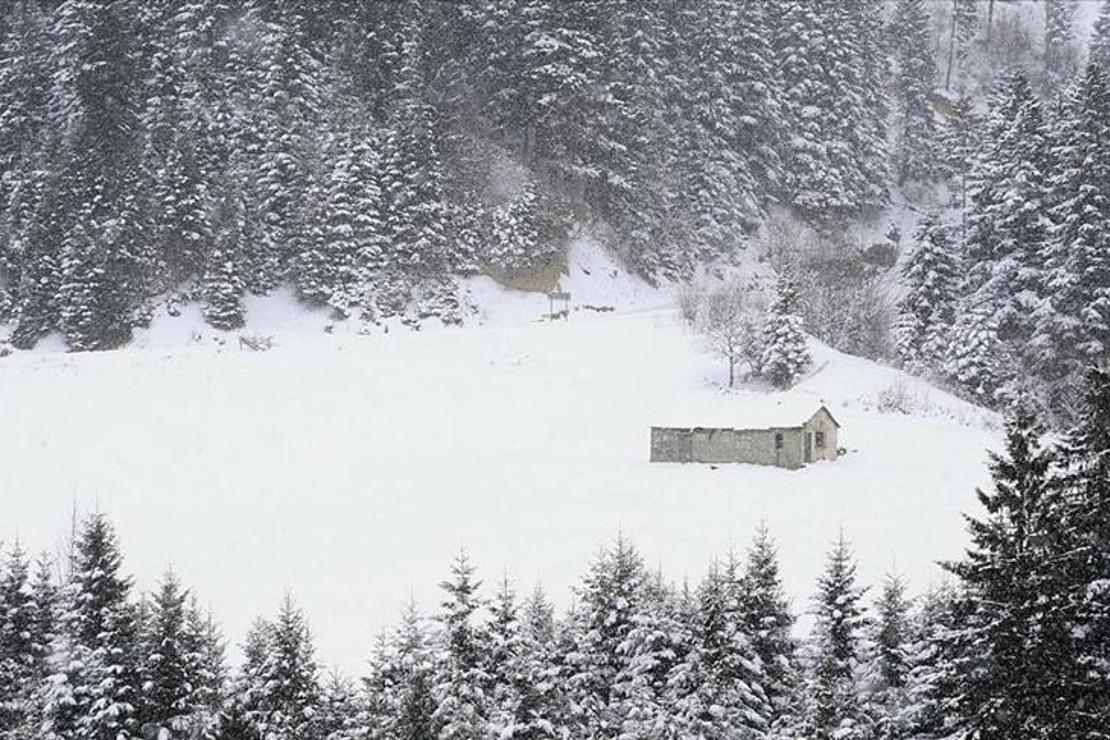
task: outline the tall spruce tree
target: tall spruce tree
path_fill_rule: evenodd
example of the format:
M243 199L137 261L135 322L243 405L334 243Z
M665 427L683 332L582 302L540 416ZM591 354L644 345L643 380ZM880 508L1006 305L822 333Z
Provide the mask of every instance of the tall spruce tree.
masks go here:
M439 738L446 740L470 740L484 736L491 714L490 698L487 694L490 680L481 651L488 638L486 630L476 622L475 612L483 605L478 592L482 582L475 580L475 570L465 553L460 553L451 566L452 579L439 584L446 595L441 607L440 621L442 628L443 652L433 693L437 705L432 718L437 728Z
M797 295L793 286L788 279L780 279L775 300L770 309L763 330L763 347L759 365L759 373L779 389L789 388L809 365L811 361L802 327L802 321L797 312Z
M1060 527L1061 503L1048 474L1053 463L1052 452L1041 447L1039 422L1031 412L1020 406L1006 425L1006 453L991 455L992 490L977 492L987 515L984 519L966 517L973 544L964 560L945 565L963 583L967 617L953 638L957 646L956 669L964 676L955 703L955 729L984 737L1039 736L1075 737L1079 716L1070 700L1079 669L1068 622L1068 587L1059 570L1059 547L1063 541Z
M74 737L107 740L136 735L140 691L137 655L137 611L129 599L132 581L122 574L122 558L113 526L103 514L93 514L82 523L74 547L69 577L59 601L59 622L51 659L51 676L45 688L43 735L51 740Z
M904 268L903 276L906 290L898 305L898 317L895 329L898 353L904 363L911 368L938 368L945 353L945 343L955 319L961 273L949 225L941 222L936 214L929 214L921 220L915 235L916 249Z
M896 58L898 67L896 81L897 117L896 126L897 142L894 154L894 169L899 185L908 181L928 181L936 175L937 153L937 133L931 95L936 76L936 64L932 46L929 11L924 0L899 0L894 18L894 33L897 37Z

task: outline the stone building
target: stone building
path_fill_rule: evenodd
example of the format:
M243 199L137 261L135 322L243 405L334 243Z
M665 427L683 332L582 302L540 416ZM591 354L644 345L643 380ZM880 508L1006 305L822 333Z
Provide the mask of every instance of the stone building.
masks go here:
M839 449L838 438L839 424L825 406L821 406L808 418L794 426L768 426L760 428L684 427L651 427L651 462L744 463L770 465L792 469L802 468L806 463L822 460L835 460Z

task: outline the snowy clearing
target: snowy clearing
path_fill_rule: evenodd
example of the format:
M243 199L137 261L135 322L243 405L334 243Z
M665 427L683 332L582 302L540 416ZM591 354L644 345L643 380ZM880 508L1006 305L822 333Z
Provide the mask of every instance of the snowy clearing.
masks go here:
M787 395L754 386L728 394L719 387L726 370L682 326L666 292L649 289L579 249L566 284L578 305L615 305L615 312L573 311L569 322L535 322L548 306L544 296L506 292L482 279L470 287L485 309L468 327L359 336L344 324L325 334L326 317L291 306L287 295L251 303L251 332L274 333L273 351L240 351L232 334L221 347L192 313L159 321L127 351L87 354L34 351L0 359L1 446L4 476L1 539L23 534L34 549L58 546L73 507L110 512L141 588L152 587L164 566L172 565L224 619L230 643L237 644L253 616L272 613L286 589L304 603L316 632L322 661L358 672L379 629L392 624L410 594L430 610L438 603L437 586L459 546L466 546L488 584L507 572L525 590L539 579L562 605L594 550L621 531L635 540L649 563L663 562L672 578L700 579L710 557L744 546L762 518L779 542L784 577L798 611L803 610L827 548L843 525L859 556L862 581L872 583L895 567L919 590L941 578L935 560L959 555L965 538L960 511L976 511L973 487L986 481L985 450L1001 441L994 416L892 369L814 345L814 371ZM782 424L799 423L786 409L825 403L840 422L845 457L796 472L751 466L648 464L649 426L676 421L744 426L747 418L765 420L782 403ZM881 412L884 396L912 413Z

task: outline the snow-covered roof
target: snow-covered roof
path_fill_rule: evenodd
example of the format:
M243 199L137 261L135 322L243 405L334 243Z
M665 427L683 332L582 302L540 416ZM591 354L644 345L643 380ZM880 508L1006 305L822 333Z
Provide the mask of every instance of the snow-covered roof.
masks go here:
M765 403L763 397L753 403L751 398L741 399L729 399L712 407L685 408L675 413L665 415L655 426L690 428L702 427L707 428L762 429L799 427L824 408L836 426L840 425L821 399L804 396L779 398L768 396Z

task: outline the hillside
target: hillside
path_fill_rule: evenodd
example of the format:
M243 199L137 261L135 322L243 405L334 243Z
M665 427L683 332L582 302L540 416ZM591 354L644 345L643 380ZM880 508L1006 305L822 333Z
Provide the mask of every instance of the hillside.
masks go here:
M251 332L272 334L275 348L262 354L239 348L234 334L205 328L199 316L158 317L131 349L100 353L50 353L50 346L0 359L1 448L5 450L5 518L26 533L55 533L56 540L30 540L33 548L56 546L71 508L99 508L114 517L142 588L151 587L168 564L218 609L235 644L255 615L270 611L287 589L310 613L323 660L353 672L361 667L376 631L392 622L410 591L426 607L437 603L434 587L460 544L471 553L488 584L506 572L527 588L537 578L561 598L577 580L594 549L623 531L640 545L649 563L665 562L674 577L700 578L710 557L744 546L762 518L780 543L784 577L797 610L802 612L828 545L842 526L860 559L862 581L875 584L886 569L897 568L918 591L940 576L934 560L959 555L965 538L960 512L975 509L973 485L986 479L985 450L1000 443L994 416L898 371L813 344L814 371L785 395L754 384L729 393L720 389L725 370L680 323L667 288L655 289L625 274L582 242L571 253L572 318L562 323L536 321L547 306L543 297L501 289L484 278L472 281L469 292L485 306L466 329L391 330L361 337L352 321L326 333L327 313L307 313L280 294L249 304ZM741 465L717 467L648 464L648 426L678 419L743 425L746 418L774 416L776 408L826 404L841 423L845 457L795 472ZM882 397L899 396L908 413L880 411ZM589 312L584 304L614 306L613 312Z

